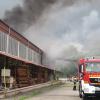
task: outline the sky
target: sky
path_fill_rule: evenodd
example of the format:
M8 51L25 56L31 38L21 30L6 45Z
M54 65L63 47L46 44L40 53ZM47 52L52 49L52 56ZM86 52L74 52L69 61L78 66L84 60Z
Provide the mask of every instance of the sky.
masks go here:
M22 5L22 0L1 0L0 3L0 18L3 18L4 16L4 14L6 10L10 10L11 9L17 5Z
M24 29L23 34L23 35L46 52L49 56L50 57L55 59L58 58L66 58L77 59L84 56L100 56L100 44L99 46L100 40L100 0L57 0L57 2L52 4L48 9L46 8L41 12L43 13L38 15L40 16L35 23L33 21L29 27ZM7 3L8 0L3 0L1 4L0 5L2 5L4 6L0 6L1 12L3 13L9 8L8 6L12 7L11 8L18 4L22 4L20 0L10 0ZM28 17L31 16L30 12ZM29 11L32 13L35 13L33 12ZM26 14L27 17L27 13L24 14L25 15ZM25 22L28 22L25 20L24 18ZM36 4L38 5L37 1ZM31 10L34 11L34 10L35 9ZM12 17L13 14L11 14ZM12 11L10 12L13 13ZM30 1L32 0L28 0ZM38 1L40 0L36 0Z

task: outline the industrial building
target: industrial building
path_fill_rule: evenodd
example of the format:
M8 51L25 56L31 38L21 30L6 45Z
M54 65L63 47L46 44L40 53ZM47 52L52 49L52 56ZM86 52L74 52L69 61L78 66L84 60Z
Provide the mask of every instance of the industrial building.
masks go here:
M8 88L17 88L24 87L40 83L43 83L48 81L54 78L54 70L49 68L43 64L44 56L43 58L44 52L42 50L32 43L30 41L20 34L13 29L11 28L1 20L0 21L0 87L2 87L2 88L6 86Z

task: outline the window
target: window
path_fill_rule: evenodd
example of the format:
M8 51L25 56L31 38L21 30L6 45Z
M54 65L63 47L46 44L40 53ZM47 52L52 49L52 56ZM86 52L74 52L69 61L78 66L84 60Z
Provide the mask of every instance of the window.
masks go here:
M89 72L100 72L100 63L96 62L88 62L90 63L86 63L86 71Z

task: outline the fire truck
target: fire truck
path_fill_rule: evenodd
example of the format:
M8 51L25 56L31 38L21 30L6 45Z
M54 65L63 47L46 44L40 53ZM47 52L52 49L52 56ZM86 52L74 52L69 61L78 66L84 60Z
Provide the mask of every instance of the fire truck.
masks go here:
M82 99L86 100L84 99L90 96L100 96L100 59L97 59L93 57L94 58L90 58L80 59L79 62L78 67L78 71L79 75L78 73L79 79L79 94L80 98L84 98Z

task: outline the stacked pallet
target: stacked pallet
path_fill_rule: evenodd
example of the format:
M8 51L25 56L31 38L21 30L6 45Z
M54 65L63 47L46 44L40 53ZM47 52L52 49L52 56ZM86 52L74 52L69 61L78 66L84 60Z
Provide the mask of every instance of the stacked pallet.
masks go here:
M25 87L30 85L30 81L28 80L30 80L29 75L29 71L28 67L24 66L22 67L17 68L16 73L17 76L16 79L18 86L19 87Z

